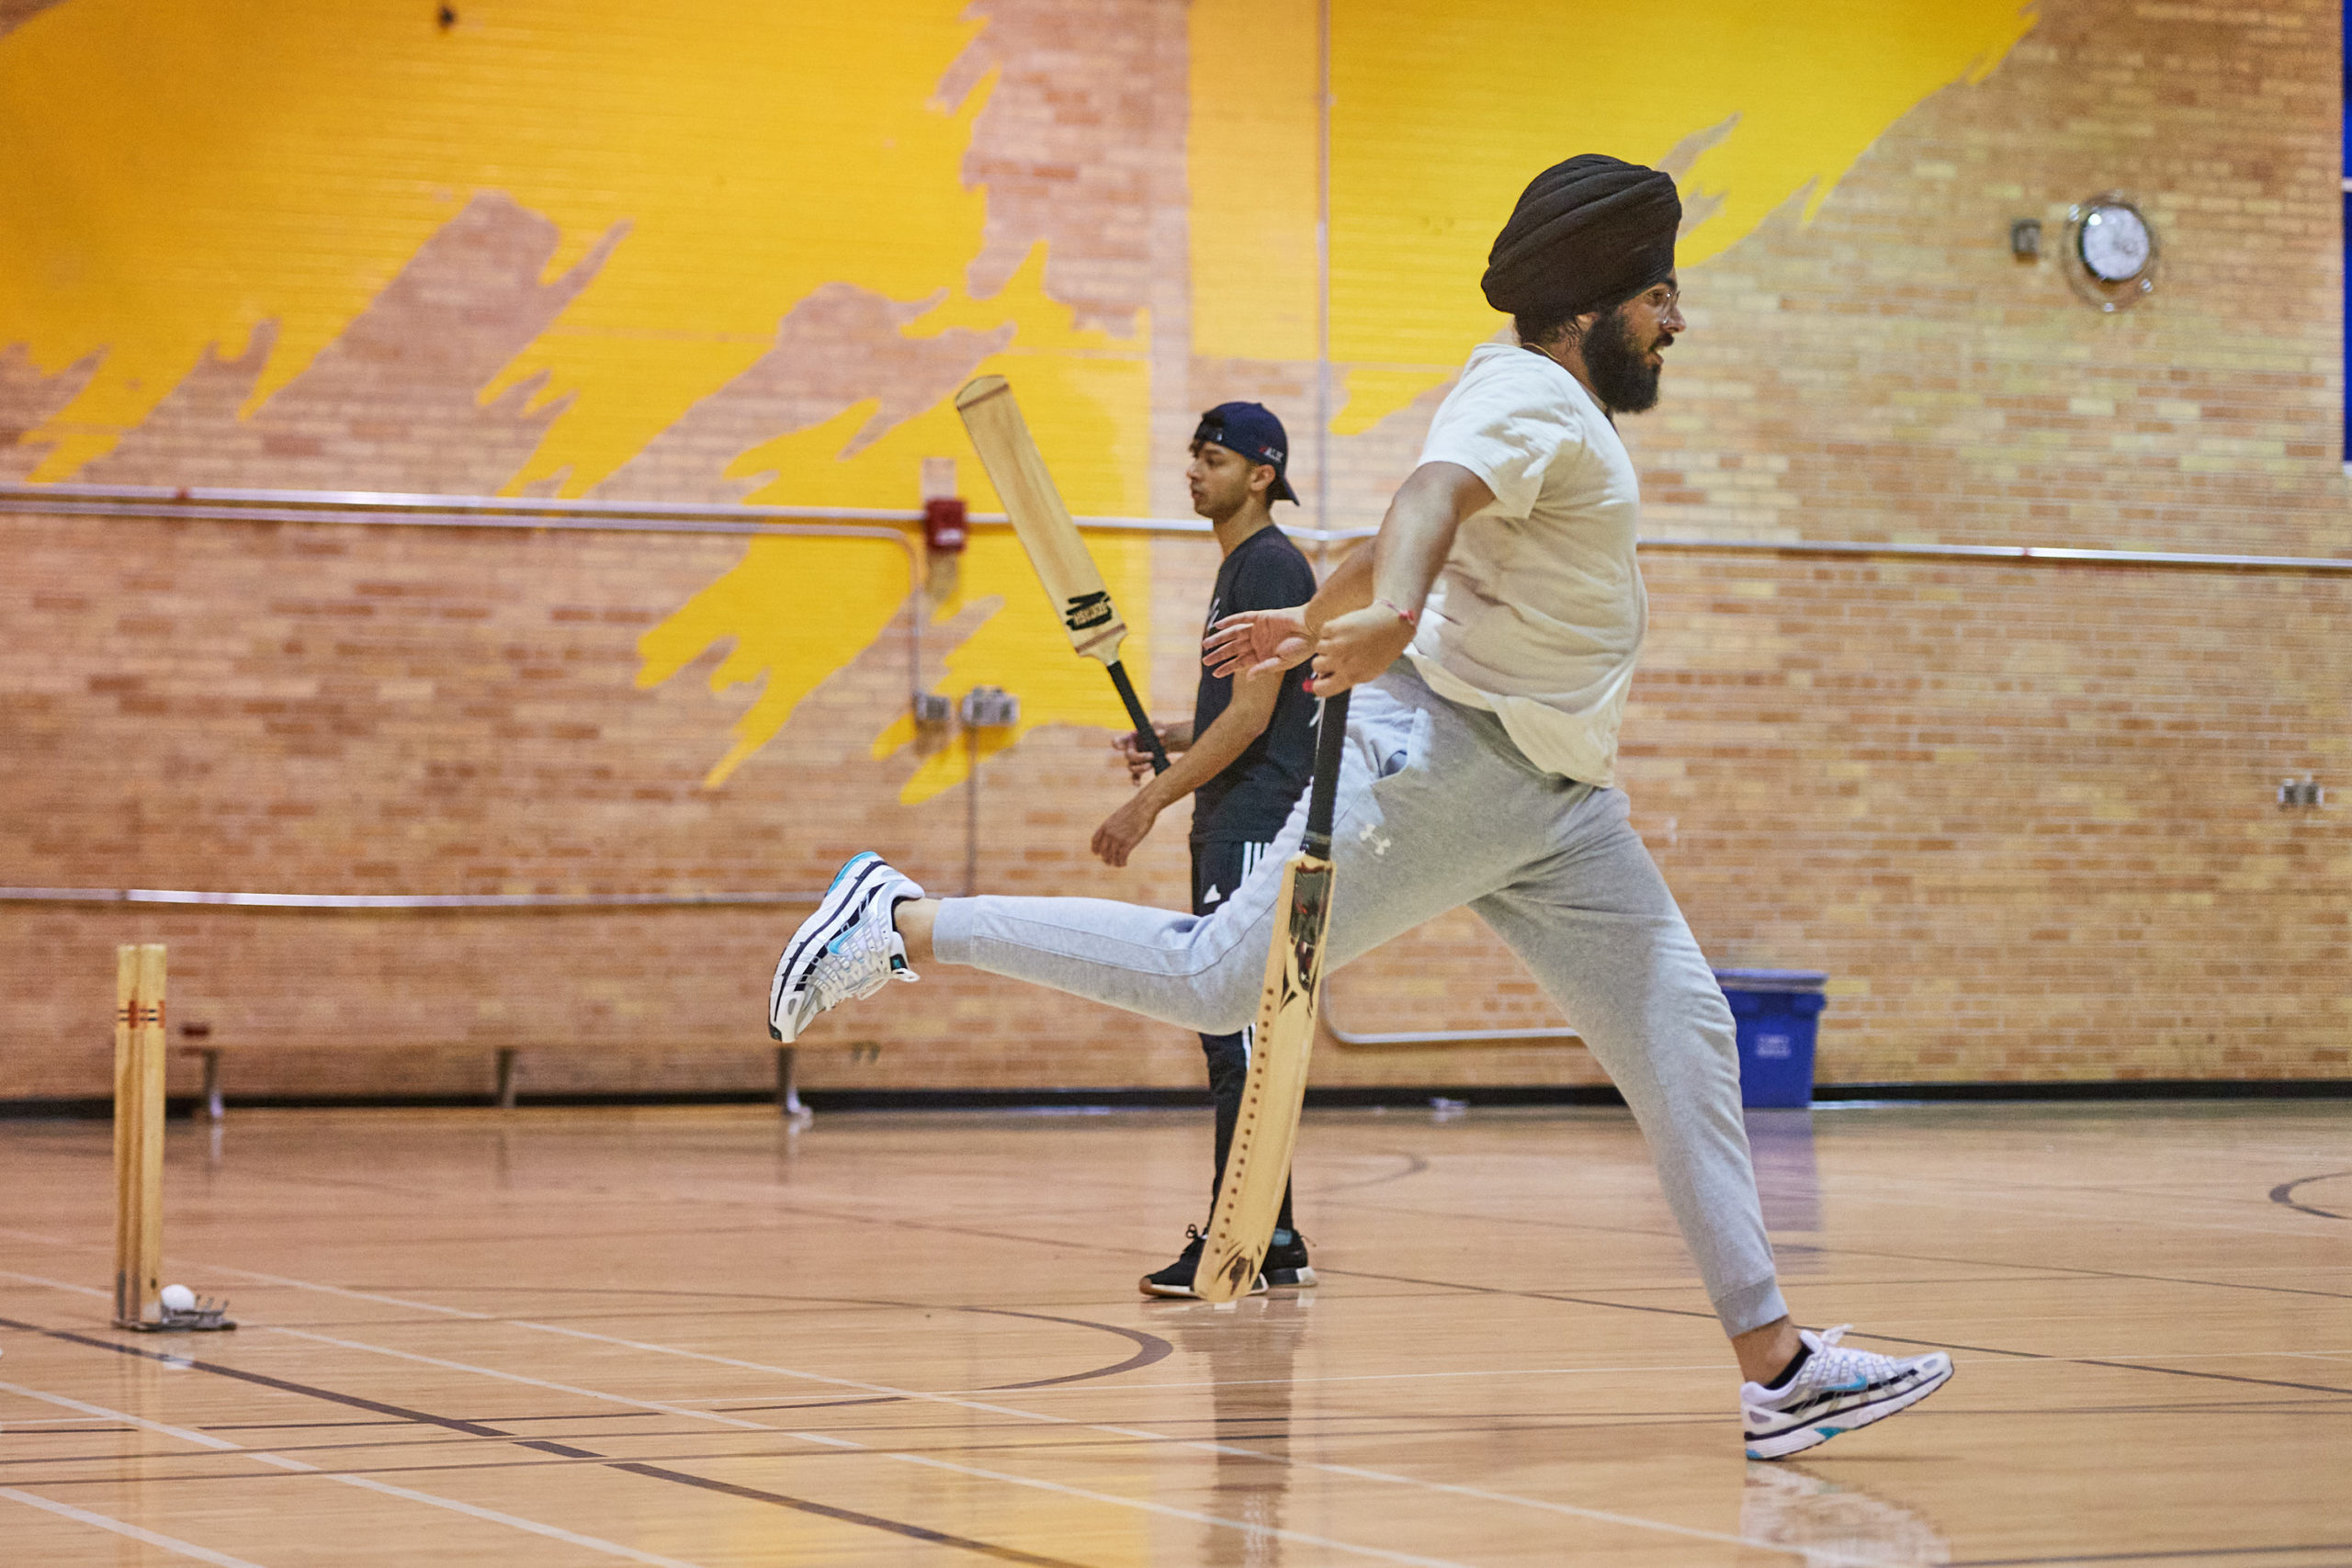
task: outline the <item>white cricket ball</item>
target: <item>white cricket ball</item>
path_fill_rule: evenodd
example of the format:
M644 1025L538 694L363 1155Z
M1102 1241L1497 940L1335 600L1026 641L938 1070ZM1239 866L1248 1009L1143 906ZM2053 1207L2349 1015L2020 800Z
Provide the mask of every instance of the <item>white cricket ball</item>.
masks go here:
M160 1293L161 1305L171 1311L183 1312L192 1310L196 1305L197 1298L194 1292L185 1285L172 1284L164 1287Z

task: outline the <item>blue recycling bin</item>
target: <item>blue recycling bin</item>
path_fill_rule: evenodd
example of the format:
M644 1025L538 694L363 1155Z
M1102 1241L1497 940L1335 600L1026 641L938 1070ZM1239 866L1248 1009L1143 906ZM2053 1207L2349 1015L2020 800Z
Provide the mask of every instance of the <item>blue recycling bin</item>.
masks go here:
M1743 1105L1751 1108L1802 1108L1811 1104L1818 1016L1826 1004L1824 972L1767 969L1724 969L1713 972L1735 1017Z

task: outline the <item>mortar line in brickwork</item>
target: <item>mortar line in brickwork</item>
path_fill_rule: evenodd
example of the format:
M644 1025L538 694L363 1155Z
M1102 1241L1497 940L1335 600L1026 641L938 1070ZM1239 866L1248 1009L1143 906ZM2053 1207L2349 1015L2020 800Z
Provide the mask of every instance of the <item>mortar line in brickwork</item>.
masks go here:
M911 529L924 515L914 510L802 506L739 506L361 492L62 485L0 485L0 511L14 506L50 513L237 522L729 535L801 534L891 540L908 551L911 575L918 567ZM2352 574L2352 558L2109 549L2044 545L1986 545L1797 539L1642 538L1639 547L1654 552L1772 554L2050 565L2064 564L2150 566L2193 570ZM1204 521L1083 515L1076 519L1082 528L1108 532L1195 535L1210 530ZM1293 538L1326 547L1371 537L1375 528L1284 528ZM972 525L1004 526L1002 513L975 513Z
M62 485L59 486L0 486L0 510L19 497L51 513L187 520L461 527L541 531L656 532L665 534L777 535L869 539L892 545L904 553L908 576L907 654L910 704L918 709L924 692L922 597L925 565L907 528L870 525L875 521L921 520L922 513L838 508L674 506L648 507L628 502L563 502L491 497L354 492Z

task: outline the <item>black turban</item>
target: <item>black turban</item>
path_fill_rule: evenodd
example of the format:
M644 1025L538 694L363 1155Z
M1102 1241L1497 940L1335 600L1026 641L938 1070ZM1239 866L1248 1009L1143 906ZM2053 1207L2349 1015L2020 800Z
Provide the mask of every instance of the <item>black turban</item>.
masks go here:
M1528 185L1493 246L1481 286L1487 302L1505 313L1556 319L1608 309L1668 278L1674 268L1674 246L1682 208L1670 175L1602 154L1582 154L1547 169Z

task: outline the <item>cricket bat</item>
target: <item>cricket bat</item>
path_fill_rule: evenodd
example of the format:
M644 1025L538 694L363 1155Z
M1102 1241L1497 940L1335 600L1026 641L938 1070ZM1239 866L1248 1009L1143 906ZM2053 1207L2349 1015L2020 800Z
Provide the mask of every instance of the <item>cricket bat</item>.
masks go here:
M1302 848L1287 862L1278 899L1249 1069L1215 1207L1193 1281L1196 1295L1212 1303L1230 1302L1250 1292L1261 1270L1288 1180L1316 1028L1319 987L1333 886L1331 828L1350 695L1345 691L1323 701Z
M990 375L974 378L956 394L956 405L983 466L1003 502L1013 529L1076 652L1103 663L1135 728L1137 741L1148 750L1156 773L1170 766L1163 747L1124 669L1118 651L1127 630L1032 437L1005 378Z

